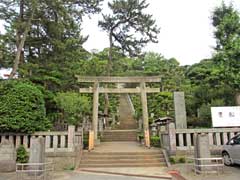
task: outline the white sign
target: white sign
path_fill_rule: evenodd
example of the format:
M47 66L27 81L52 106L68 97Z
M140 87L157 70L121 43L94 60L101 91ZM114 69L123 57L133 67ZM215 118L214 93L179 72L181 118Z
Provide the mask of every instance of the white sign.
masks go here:
M212 122L212 126L215 127L240 127L240 106L230 106L228 107L211 107Z

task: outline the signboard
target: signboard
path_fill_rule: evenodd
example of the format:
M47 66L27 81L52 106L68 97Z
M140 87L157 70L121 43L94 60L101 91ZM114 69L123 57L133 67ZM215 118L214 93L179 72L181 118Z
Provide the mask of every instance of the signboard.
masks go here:
M240 127L240 106L231 106L229 107L211 107L212 122L212 126L215 127Z

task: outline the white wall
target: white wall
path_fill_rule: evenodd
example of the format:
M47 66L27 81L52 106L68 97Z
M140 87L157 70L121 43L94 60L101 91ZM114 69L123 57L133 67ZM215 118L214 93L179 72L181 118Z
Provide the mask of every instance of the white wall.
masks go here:
M215 127L240 127L240 106L230 106L228 107L211 107L212 121L212 126Z

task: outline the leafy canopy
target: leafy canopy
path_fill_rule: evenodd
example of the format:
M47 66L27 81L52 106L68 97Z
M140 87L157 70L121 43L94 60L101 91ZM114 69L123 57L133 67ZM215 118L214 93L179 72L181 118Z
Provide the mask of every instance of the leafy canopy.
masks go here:
M0 128L2 132L18 132L31 133L37 131L48 130L50 127L50 122L47 120L46 115L45 104L43 95L41 91L35 86L31 84L26 82L16 81L4 81L0 83Z

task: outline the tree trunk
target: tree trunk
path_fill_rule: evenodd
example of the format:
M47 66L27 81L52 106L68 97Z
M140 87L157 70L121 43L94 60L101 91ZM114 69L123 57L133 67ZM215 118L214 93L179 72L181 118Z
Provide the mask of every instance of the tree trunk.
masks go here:
M32 19L33 19L34 10L33 10L26 25L25 29L22 35L22 38L20 39L16 54L14 61L13 67L9 77L9 79L11 79L16 75L19 65L22 52L22 50L23 50L27 35L30 29Z
M19 19L18 21L21 25L24 21L24 0L20 0L19 13ZM21 26L19 26L17 30L16 41L16 48L18 49L19 46L21 41L21 37L23 33L23 27ZM20 59L19 63L22 64L24 63L24 50L21 51Z
M110 32L109 37L109 44L110 42L108 57L107 72L107 76L111 76L112 62L112 49L113 45L112 36L112 32ZM107 93L105 93L104 96L104 114L107 115L109 114L109 97ZM106 119L106 124L110 123L108 121L108 117L104 118ZM107 84L105 86L107 89Z

